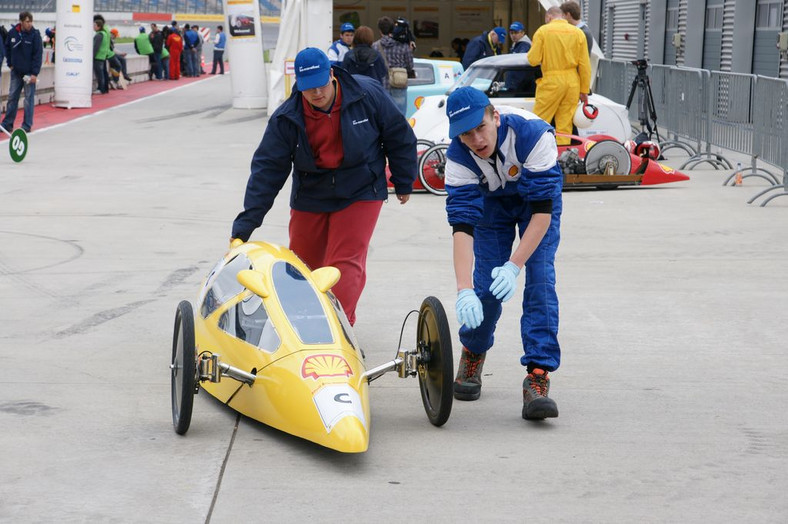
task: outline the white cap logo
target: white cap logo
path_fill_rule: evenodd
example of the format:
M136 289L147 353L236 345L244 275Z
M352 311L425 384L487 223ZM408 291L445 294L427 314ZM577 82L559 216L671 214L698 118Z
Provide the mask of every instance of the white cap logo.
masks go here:
M468 105L457 110L449 113L449 118L453 118L455 115L459 114L468 110L470 110L470 106Z
M302 73L306 71L317 69L320 69L320 65L312 65L314 66L304 67L299 67L298 73Z

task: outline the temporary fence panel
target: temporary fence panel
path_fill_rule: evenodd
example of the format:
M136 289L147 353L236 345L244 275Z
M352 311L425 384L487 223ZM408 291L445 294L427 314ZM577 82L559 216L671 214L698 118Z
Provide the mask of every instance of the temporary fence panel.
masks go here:
M625 104L626 102L628 84L626 82L626 63L621 61L615 61L607 59L600 59L598 64L596 85L596 92L620 104Z
M746 154L751 154L753 150L753 127L752 112L755 77L752 75L711 71L709 90L710 99L707 142L716 146Z
M657 124L658 128L669 129L671 124L668 109L669 105L667 84L668 82L668 73L672 67L660 65L651 65L648 71L654 103L654 108L657 115Z
M788 84L787 80L757 76L755 82L755 99L759 102L753 105L753 133L754 131L752 154L768 163L779 166L787 167L786 156L788 149L786 139L788 128L786 124L786 109L788 105Z
M686 68L671 68L667 71L666 96L668 126L674 135L693 141L697 141L699 147L705 130L704 121L705 91L703 70Z

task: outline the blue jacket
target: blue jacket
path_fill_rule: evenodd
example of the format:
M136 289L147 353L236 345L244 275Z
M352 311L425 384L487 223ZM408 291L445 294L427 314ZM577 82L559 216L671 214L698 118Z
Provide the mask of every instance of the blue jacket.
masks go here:
M487 161L477 157L456 137L447 150L447 162L445 168L445 187L447 191L446 209L450 226L464 225L476 226L482 218L485 198L516 197L529 201L537 212L560 213L563 175L557 163L557 149L555 145L553 128L540 119L528 120L513 114L501 114L501 124L498 130L495 170ZM545 134L549 139L549 149L537 158L528 157Z
M348 52L340 65L343 68L352 74L357 75L364 75L377 80L383 85L384 79L388 74L388 70L382 56L378 52L367 45L359 44Z
M190 29L184 33L184 42L186 48L191 49L197 47L200 37L196 31Z
M530 50L532 43L530 39L526 36L525 36L519 41L511 48L510 53L526 53Z
M496 46L494 51L489 42L489 30L470 40L463 55L462 61L463 69L467 70L470 65L479 59L500 54L500 46Z
M214 45L214 50L218 50L217 51L226 49L225 48L226 42L226 34L224 32L218 33L219 41L218 43Z
M340 114L343 148L343 162L337 169L320 169L316 165L306 132L301 94L296 83L291 95L271 116L261 142L253 156L244 202L244 211L237 216L232 226L232 237L247 240L255 228L259 227L293 169L290 204L293 209L310 212L332 212L340 210L357 201L387 199L386 162L388 158L392 182L397 194L411 194L417 171L416 138L410 126L378 82L366 76L354 76L339 67L333 67L334 76L338 79L342 90L342 103Z
M16 24L9 32L5 45L5 52L7 63L17 74L26 75L39 75L42 65L43 45L41 36L38 30L34 28L27 32L22 32L21 28L21 24Z

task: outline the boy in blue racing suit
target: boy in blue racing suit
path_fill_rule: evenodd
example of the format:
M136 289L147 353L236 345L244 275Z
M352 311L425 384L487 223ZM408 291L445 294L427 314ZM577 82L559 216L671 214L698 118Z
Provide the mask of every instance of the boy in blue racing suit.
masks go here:
M452 141L447 153L445 185L448 193L446 207L449 224L453 227L454 262L458 291L456 306L458 321L462 324L459 335L463 346L459 369L454 385L454 397L461 400L477 400L481 391L481 373L486 351L493 346L495 328L502 311L502 303L514 296L519 268L525 267L526 281L522 306L521 331L524 353L519 362L528 369L523 385L523 419L541 419L558 416L557 404L548 395L550 381L548 374L560 366L560 349L557 338L558 324L558 301L555 289L554 260L559 241L563 175L557 163L557 150L553 128L541 120L528 120L518 115L497 113L484 93L471 87L463 87L456 90L448 97L447 106ZM516 249L512 250L517 228L520 239Z

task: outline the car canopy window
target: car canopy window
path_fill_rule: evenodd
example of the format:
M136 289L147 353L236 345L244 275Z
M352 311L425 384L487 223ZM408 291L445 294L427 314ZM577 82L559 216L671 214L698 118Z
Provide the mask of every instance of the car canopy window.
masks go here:
M252 269L251 263L245 255L239 254L227 263L220 261L211 272L206 280L204 296L201 302L200 311L203 318L207 317L228 300L242 292L245 288L237 281L237 275L241 270Z
M434 68L433 64L425 63L414 63L414 68L415 78L411 78L407 81L409 86L426 85L431 85L436 83Z
M233 336L267 352L274 352L279 347L281 340L274 326L269 317L262 300L258 295L251 294L225 311L221 316L218 323L218 327Z
M272 279L276 293L284 313L301 341L306 344L328 344L334 342L329 323L316 291L297 268L289 263L281 261L274 264L272 268Z

